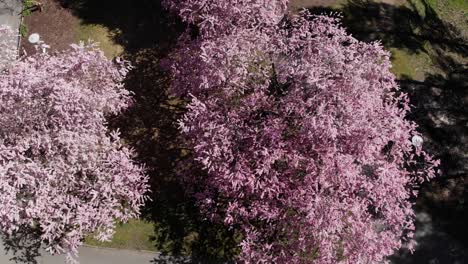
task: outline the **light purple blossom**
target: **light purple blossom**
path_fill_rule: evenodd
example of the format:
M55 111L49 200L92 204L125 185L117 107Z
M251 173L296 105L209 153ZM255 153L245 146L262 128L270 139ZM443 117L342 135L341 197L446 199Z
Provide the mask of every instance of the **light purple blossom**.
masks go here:
M183 19L199 27L202 32L195 38L188 33L181 37L178 48L166 63L173 76L172 91L189 99L188 110L179 123L187 143L193 150L193 163L183 167L182 176L206 214L215 221L222 221L228 226L239 227L243 236L239 261L243 263L379 263L405 244L412 244L414 214L411 199L419 183L435 176L436 161L420 149L416 150L410 140L418 125L405 118L410 111L408 96L400 90L390 69L390 54L378 43L362 43L346 33L336 17L313 16L305 12L298 15L287 14L283 8L272 8L270 13L261 8L264 1L236 1L166 0L169 7L179 13ZM287 1L269 1L270 6L283 7ZM193 168L203 168L204 174L195 174Z
M85 235L94 234L101 240L111 239L117 221L125 221L139 215L139 209L146 198L147 179L141 166L132 161L133 152L121 144L118 131L109 131L106 122L106 116L117 114L129 106L131 100L129 92L123 88L121 83L129 66L126 62L116 64L105 58L102 52L92 45L73 45L69 50L54 54L42 53L11 62L6 72L0 74L0 220L0 231L9 234L21 228L31 228L40 230L40 240L48 252L55 254L66 252L72 262Z

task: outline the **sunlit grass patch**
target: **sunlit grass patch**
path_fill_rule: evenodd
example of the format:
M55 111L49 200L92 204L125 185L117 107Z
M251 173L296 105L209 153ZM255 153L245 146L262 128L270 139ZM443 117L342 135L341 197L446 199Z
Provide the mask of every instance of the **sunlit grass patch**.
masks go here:
M395 74L397 78L408 77L415 80L424 80L425 74L432 71L432 63L430 58L427 54L423 52L417 53L410 53L404 50L405 49L390 48L392 55L392 67L391 71Z
M95 24L81 24L78 28L77 41L86 41L91 40L99 43L100 48L108 58L112 58L121 55L123 52L123 47L115 43L113 39L115 34L105 27L101 25Z
M101 242L97 240L90 236L85 239L85 244L93 246L124 249L126 249L156 251L156 249L151 239L154 235L154 224L143 220L130 220L128 223L118 224L116 228L116 231L111 241L107 242Z

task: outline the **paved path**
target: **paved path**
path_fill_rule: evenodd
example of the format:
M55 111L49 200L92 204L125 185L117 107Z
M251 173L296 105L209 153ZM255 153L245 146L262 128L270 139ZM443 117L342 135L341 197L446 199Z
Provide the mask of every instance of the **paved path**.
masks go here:
M7 25L11 28L16 31L19 31L21 20L20 12L22 11L22 1L20 0L0 0L0 25ZM19 42L19 38L14 37L16 38L12 42L12 44L15 45L13 48L17 50Z
M80 264L149 264L158 257L157 253L145 252L126 250L107 249L86 247L82 247L79 252L79 258ZM47 254L43 254L43 256L37 259L39 264L65 264L65 256L51 256ZM0 264L14 264L15 262L9 260L12 256L6 254L3 247L0 244Z
M0 24L6 24L13 28L19 28L19 27L21 20L20 14L22 6L22 4L21 0L0 0Z
M432 219L430 215L424 212L416 212L416 226L415 239L418 244L414 253L415 254L410 254L408 250L403 250L395 254L391 259L392 264L468 264L468 248L460 242L452 237L438 225L436 219Z
M468 248L467 248L451 237L438 227L427 213L419 212L417 215L418 228L416 231L415 238L419 244L413 256L406 251L401 251L390 258L392 264L418 264L422 263L435 264L464 264L468 263ZM175 260L162 258L158 253L124 250L98 248L82 247L79 252L79 258L80 264L157 264L191 263L180 259ZM47 254L43 254L38 260L38 264L64 264L65 256L51 256ZM6 255L0 240L0 264L14 264L15 262L9 261L12 255Z

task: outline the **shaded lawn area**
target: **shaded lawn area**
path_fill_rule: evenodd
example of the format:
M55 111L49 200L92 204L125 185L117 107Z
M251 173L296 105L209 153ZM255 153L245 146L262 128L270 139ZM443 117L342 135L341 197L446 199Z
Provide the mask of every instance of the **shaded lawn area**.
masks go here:
M185 195L183 186L178 180L175 171L177 163L184 160L184 149L180 142L175 122L184 111L182 104L167 94L169 76L162 70L159 62L170 52L183 26L176 18L163 11L158 0L131 1L127 0L43 0L46 9L41 13L35 13L24 20L31 32L39 32L45 41L58 49L62 49L70 43L91 38L98 41L108 57L121 55L130 60L136 68L129 74L125 87L135 94L136 105L122 116L111 120L112 127L119 128L126 143L136 149L139 162L146 164L151 180L151 200L144 209L143 219L118 226L116 235L111 243L99 243L91 239L86 240L89 244L109 247L157 250L170 255L188 255L205 263L231 259L239 250L234 247L239 239L234 231L204 220L193 200ZM422 194L417 202L417 210L427 212L433 217L435 224L468 248L466 223L468 214L465 202L468 197L467 184L468 145L466 131L468 124L468 81L467 77L468 31L468 0L293 0L290 8L308 7L314 13L337 11L343 12L343 24L357 39L365 41L381 40L384 46L392 52L393 70L399 80L401 86L409 95L414 108L411 118L420 124L428 150L442 160L442 177L422 187ZM419 263L413 258L402 254L396 263ZM464 257L463 253L455 252L451 262ZM428 261L432 252L422 251L423 259ZM25 43L25 50L32 48Z

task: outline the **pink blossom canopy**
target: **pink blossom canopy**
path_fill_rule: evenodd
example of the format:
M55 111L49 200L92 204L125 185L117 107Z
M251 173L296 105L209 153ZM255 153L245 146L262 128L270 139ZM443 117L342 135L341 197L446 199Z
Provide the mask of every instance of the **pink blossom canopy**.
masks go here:
M179 124L193 152L194 162L184 169L182 175L207 215L213 219L223 221L226 225L240 228L243 234L241 263L379 263L405 244L411 248L414 215L411 200L419 183L434 176L438 161L434 161L423 151L412 146L411 137L418 134L416 124L406 119L410 108L407 95L400 91L390 70L390 54L378 43L363 43L350 36L339 24L339 19L325 16L312 16L305 12L298 15L289 15L276 24L261 24L255 28L239 25L237 30L227 31L221 25L216 34L206 36L202 34L195 39L185 34L168 64L174 78L172 88L174 93L190 98L187 112ZM241 10L236 21L249 21L258 19L249 7L235 5ZM182 14L197 12L188 6L203 2L186 0L182 5L180 1L172 1ZM232 24L231 18L214 13L220 23ZM217 9L220 3L202 1L208 5L205 10ZM200 175L193 172L193 167L201 167L204 173ZM284 1L270 1L272 5Z
M38 54L12 63L5 72L0 74L0 118L2 125L0 129L0 231L10 234L22 228L32 228L40 230L40 240L50 253L68 253L75 254L85 235L95 233L99 239L108 239L112 236L116 221L126 221L130 218L138 216L140 207L144 201L147 188L147 179L141 166L132 161L133 152L121 144L118 132L108 130L105 117L119 113L130 105L130 94L120 84L128 70L128 64L111 62L93 46L73 45L71 49L55 54Z

